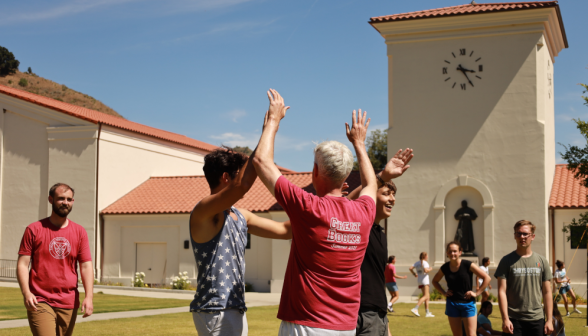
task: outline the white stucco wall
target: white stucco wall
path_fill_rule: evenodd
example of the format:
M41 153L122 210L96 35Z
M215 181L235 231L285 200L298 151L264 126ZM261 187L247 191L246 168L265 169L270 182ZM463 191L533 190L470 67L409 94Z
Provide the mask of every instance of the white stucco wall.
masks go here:
M197 280L197 270L192 249L184 249L184 240L189 240L189 214L142 214L140 215L103 215L105 245L102 281L106 282L131 284L135 272L144 270L136 269L137 261L136 249L137 243L164 243L167 247L166 255L167 259L166 278L167 283L172 275L186 271L194 284ZM251 248L245 251L246 270L245 277L245 282L252 284L256 292L281 292L290 246L289 240L273 240L251 235ZM287 220L286 213L282 212L256 213L260 216L281 221Z
M97 126L85 121L30 103L15 98L0 94L0 109L4 112L0 115L1 139L2 145L0 155L1 169L0 258L16 260L20 242L26 226L33 222L46 217L52 212L47 199L49 188L58 181L71 185L76 191L74 207L69 217L87 230L91 247L94 247L95 167L95 131Z
M397 204L389 221L389 252L397 256L399 272L406 272L422 251L428 251L430 264L440 266L445 259L444 248L448 236L438 226L438 217L449 205L443 203L435 210L436 195L443 186L461 176L478 181L480 194L485 188L493 202L484 207L485 215L491 217L494 228L484 233L484 251L495 263L516 247L514 240L502 238L512 236L512 226L520 219L528 219L538 226L535 251L549 258L549 234L547 204L554 172L553 99L545 99L547 76L547 61L561 49L548 53L544 33L549 11L519 11L508 13L498 13L387 23L376 25L386 40L389 63L389 118L388 149L411 147L416 152L409 172L395 182L398 188ZM470 73L474 86L469 85L464 74L457 70L458 65L475 70L481 79L473 78L474 74ZM400 279L401 296L416 293L416 280L407 285ZM466 49L466 56L459 56L460 49ZM460 83L466 83L466 90L461 90ZM441 72L444 67L448 67L448 74ZM482 73L477 67L483 63Z

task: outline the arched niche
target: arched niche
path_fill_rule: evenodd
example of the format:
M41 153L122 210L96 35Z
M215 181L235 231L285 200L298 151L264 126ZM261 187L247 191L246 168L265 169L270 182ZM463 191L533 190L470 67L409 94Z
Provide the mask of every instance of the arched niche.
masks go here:
M469 186L459 186L449 191L445 198L445 238L444 245L455 239L455 234L457 230L459 221L455 219L455 213L462 207L461 203L464 199L468 203L468 207L474 210L478 216L475 220L472 221L475 248L474 252L481 258L484 257L484 212L483 207L484 203L483 198L478 190ZM444 261L448 261L447 256Z
M495 266L494 249L494 204L491 192L485 184L474 178L464 175L460 175L450 180L441 187L436 196L433 208L434 208L435 228L434 266L440 267L445 261L445 247L447 234L446 229L446 209L445 202L448 194L454 189L460 187L469 187L474 189L481 195L483 202L482 208L484 213L478 213L478 217L477 221L483 222L484 233L483 238L483 252L477 253L490 258L491 262L491 266Z

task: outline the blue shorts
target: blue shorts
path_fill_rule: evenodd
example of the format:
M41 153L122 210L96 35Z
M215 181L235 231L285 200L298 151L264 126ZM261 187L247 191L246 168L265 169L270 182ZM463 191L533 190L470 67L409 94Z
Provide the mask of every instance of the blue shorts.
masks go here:
M562 295L566 295L568 291L569 292L571 290L571 286L569 284L566 286L562 287L559 289L559 293Z
M450 300L446 300L446 309L445 314L450 317L465 317L463 318L473 317L477 315L477 310L475 302L462 303L454 302Z
M396 283L397 282L389 282L387 283L386 284L386 288L391 292L396 292L398 291L398 287Z

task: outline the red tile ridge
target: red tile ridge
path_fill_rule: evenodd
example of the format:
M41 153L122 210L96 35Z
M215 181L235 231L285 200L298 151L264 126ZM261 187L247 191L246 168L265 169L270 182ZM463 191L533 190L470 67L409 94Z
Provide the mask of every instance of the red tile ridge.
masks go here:
M102 124L165 140L204 150L209 152L218 148L218 147L183 135L166 131L130 121L126 119L114 116L98 111L63 102L50 98L2 85L0 85L0 93L51 109L97 124Z
M482 12L495 11L518 10L532 8L558 6L557 1L553 0L554 1L540 1L518 2L488 3L467 4L426 10L403 13L374 17L370 18L369 23L373 24L375 23L387 21L394 21L425 18L468 14L474 14Z

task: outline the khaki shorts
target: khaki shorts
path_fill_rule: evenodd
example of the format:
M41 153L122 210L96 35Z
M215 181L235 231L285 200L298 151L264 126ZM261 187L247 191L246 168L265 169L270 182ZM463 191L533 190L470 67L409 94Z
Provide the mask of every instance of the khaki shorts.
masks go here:
M69 336L73 334L78 309L67 309L52 307L41 301L36 307L37 311L27 311L27 314L30 328L34 336Z

